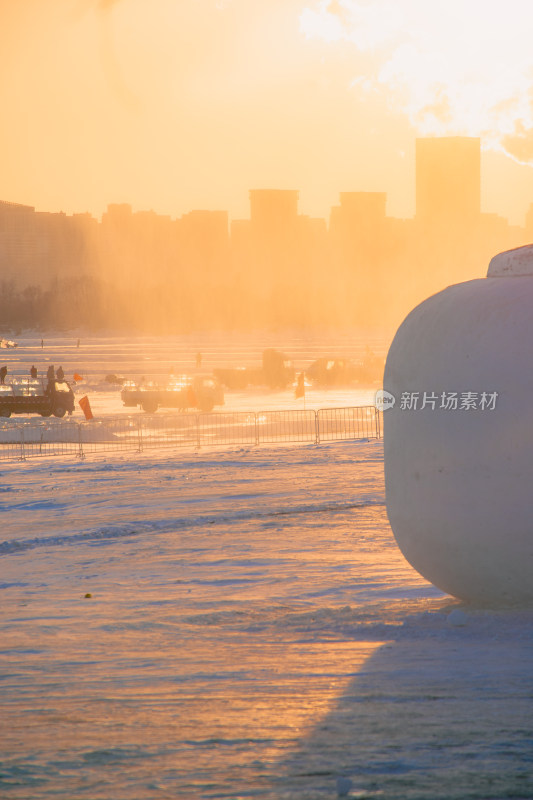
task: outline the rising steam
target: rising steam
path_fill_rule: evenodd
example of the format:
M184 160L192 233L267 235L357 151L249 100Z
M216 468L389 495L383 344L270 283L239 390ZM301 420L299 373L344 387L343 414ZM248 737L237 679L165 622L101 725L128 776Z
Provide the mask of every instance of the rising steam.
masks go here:
M301 29L307 37L321 38L327 42L348 41L361 53L372 54L370 72L354 76L354 85L360 92L384 92L393 108L407 114L411 123L420 135L457 135L480 136L484 147L502 151L520 163L533 163L533 51L530 34L533 22L533 4L525 0L433 0L319 0L305 9L301 16Z

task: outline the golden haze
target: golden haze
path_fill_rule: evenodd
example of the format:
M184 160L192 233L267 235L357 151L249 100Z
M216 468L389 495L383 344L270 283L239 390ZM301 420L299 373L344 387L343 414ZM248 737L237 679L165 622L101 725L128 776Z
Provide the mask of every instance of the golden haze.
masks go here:
M449 282L483 275L491 254L531 239L528 209L533 190L528 157L532 126L529 85L533 69L526 33L533 11L517 0L509 0L506 17L492 5L447 3L445 14L415 0L360 2L353 0L272 0L268 3L239 0L157 0L26 0L22 3L2 3L0 92L6 122L0 130L2 193L0 252L3 282L42 286L27 301L38 305L51 280L58 280L56 295L67 296L62 323L142 325L146 329L307 325L351 325L394 326L413 303ZM438 159L426 158L414 141L429 136L475 144L462 182L461 154L442 145ZM439 202L424 194L423 181L438 188ZM4 306L15 307L5 289ZM521 25L512 23L521 10Z

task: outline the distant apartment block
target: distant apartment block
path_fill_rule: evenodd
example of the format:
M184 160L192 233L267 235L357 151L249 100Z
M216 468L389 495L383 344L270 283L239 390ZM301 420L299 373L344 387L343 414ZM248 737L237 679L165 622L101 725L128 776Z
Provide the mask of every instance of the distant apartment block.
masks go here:
M250 205L250 217L252 237L258 245L269 247L273 245L279 246L291 246L297 230L298 204L299 192L294 190L255 189L249 191Z
M1 280L18 283L20 279L30 282L36 280L39 261L39 248L34 207L4 201L0 201L0 248Z
M378 192L341 192L339 196L340 200L340 205L332 207L330 217L330 233L337 240L349 248L351 244L356 247L358 242L371 240L382 235L386 217L386 193Z
M4 201L0 201L0 257L1 279L19 285L46 283L51 279L79 273L93 267L95 252L90 247L91 234L95 233L96 220L88 215L76 215L69 217L63 213L36 212L34 207Z
M282 239L293 234L297 222L299 191L289 190L256 189L249 192L250 202L250 217L253 235L259 238L271 238Z
M227 211L193 210L183 215L178 222L178 235L181 260L184 266L189 266L203 274L212 274L220 271L225 272L228 266L229 246L229 220Z

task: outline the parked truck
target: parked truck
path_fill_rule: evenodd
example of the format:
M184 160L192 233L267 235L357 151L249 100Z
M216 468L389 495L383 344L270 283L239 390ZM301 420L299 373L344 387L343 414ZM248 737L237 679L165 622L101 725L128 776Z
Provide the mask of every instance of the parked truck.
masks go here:
M162 387L152 383L136 383L129 381L125 383L121 392L121 398L125 406L130 407L140 406L146 413L155 413L159 407L166 407L177 408L184 411L192 408L207 412L212 410L215 406L224 404L224 392L218 381L210 377L198 376L182 376L169 382L166 386Z
M267 348L262 355L262 367L216 368L213 373L220 382L229 389L244 389L249 386L266 386L272 389L284 389L292 385L295 378L295 370L293 364L283 353L272 348Z
M74 394L69 384L65 381L44 381L38 379L27 379L15 380L7 384L0 384L0 417L9 417L13 414L39 414L44 417L54 416L61 417L74 412Z

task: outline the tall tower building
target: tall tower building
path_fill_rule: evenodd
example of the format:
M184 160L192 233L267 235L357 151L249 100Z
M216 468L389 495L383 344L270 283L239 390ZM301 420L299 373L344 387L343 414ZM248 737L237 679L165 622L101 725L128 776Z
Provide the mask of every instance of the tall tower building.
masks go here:
M480 208L480 139L471 137L438 137L433 138L417 138L416 143L416 220L428 227L450 227L463 229L479 222Z
M283 242L293 237L296 229L298 212L298 202L299 192L295 190L250 190L250 215L252 234L256 240L264 242Z
M299 191L295 190L250 190L250 225L252 245L256 267L265 275L280 275L286 278L294 272L299 233L298 204Z
M355 241L374 237L384 228L387 194L380 192L340 192L340 205L332 207L330 221L330 231L335 236Z

